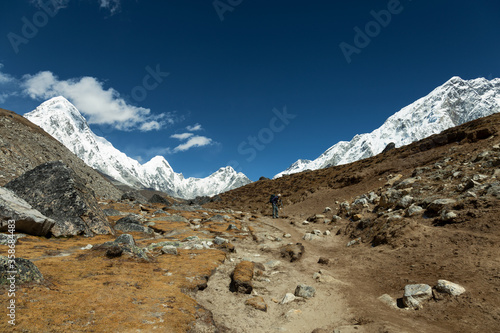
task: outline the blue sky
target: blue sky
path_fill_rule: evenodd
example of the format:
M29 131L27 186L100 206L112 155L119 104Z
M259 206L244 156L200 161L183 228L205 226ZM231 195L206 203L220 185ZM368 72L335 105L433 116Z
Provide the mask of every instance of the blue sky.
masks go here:
M355 134L370 132L381 125L386 118L456 75L465 79L500 77L500 3L495 1L343 1L179 0L175 1L131 0L18 0L0 2L0 106L24 115L52 96L63 95L76 105L89 121L95 133L105 137L126 154L145 162L156 155L163 155L176 171L188 176L204 177L229 163L255 181L261 176L272 177L300 158L313 159L340 140L351 140Z

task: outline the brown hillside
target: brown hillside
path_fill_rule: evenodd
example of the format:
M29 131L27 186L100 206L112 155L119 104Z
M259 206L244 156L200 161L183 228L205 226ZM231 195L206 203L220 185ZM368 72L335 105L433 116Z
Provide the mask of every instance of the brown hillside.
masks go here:
M87 185L95 192L98 197L105 198L116 199L120 197L121 192L117 189L107 180L96 171L88 166L80 159L60 143L42 129L23 117L11 111L0 109L0 187L21 175L25 172L41 164L51 161L61 160L86 181Z

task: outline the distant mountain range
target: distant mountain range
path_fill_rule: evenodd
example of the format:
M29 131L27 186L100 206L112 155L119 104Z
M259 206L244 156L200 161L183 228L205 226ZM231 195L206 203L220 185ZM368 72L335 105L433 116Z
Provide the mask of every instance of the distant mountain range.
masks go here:
M459 77L452 77L449 81L438 87L426 96L405 107L387 119L383 125L370 133L356 135L350 142L344 141L336 143L315 160L300 159L294 163L290 167L274 176L275 179L284 175L309 170L315 170L331 166L345 164L373 156L382 152L389 143L394 143L396 147L403 146L441 132L449 128L457 126L472 120L500 112L500 79L489 80L482 78L471 80L464 80Z
M231 167L224 167L205 178L186 178L180 173L175 172L164 157L156 156L146 163L142 164L118 150L107 140L94 134L81 114L76 107L63 97L55 97L43 103L33 111L24 115L24 117L39 126L65 146L88 165L124 184L137 188L153 188L178 198L190 199L200 196L212 196L247 184L251 182L242 172L238 173Z

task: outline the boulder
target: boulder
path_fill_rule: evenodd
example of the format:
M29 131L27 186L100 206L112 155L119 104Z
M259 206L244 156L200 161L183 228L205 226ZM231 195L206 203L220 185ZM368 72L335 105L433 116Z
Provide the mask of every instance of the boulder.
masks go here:
M115 234L98 204L93 191L85 185L84 181L62 162L58 161L41 164L5 185L9 189L25 200L44 215L54 220L55 223L50 232L55 236L71 236L78 235L93 236L97 234Z
M38 283L43 281L43 276L38 269L35 264L29 260L22 258L9 259L8 257L4 256L0 256L0 285L6 285L14 284L14 286L18 286L21 283L33 282ZM15 272L17 273L10 273Z
M422 303L428 299L432 298L432 290L430 286L426 284L413 284L411 285L406 285L404 290L403 303L406 307L409 307L414 309L418 309L422 307Z
M154 230L146 226L142 226L141 218L139 215L131 214L118 220L115 225L113 229L125 232L140 232L148 234L153 234Z
M405 213L405 216L409 217L422 214L424 210L423 208L415 204L411 204L407 209Z
M178 253L177 247L171 245L167 245L163 247L162 248L161 250L162 254L168 254L177 255Z
M230 291L235 292L249 294L253 291L252 278L253 280L254 263L249 261L243 261L237 264L231 276Z
M113 241L104 243L103 245L93 247L93 250L105 249L106 255L110 258L121 256L123 252L130 254L131 256L146 260L150 260L149 259L144 250L135 245L135 241L132 235L126 234L122 234ZM129 225L134 225L133 223Z
M436 290L440 292L449 294L453 296L457 296L460 295L466 291L465 288L455 283L445 280L438 280L436 287L435 286Z
M7 221L12 220L16 222L13 224L16 232L22 232L36 236L44 236L48 234L55 223L55 221L45 216L38 211L32 208L32 206L8 189L0 187L0 231L7 231L9 226Z

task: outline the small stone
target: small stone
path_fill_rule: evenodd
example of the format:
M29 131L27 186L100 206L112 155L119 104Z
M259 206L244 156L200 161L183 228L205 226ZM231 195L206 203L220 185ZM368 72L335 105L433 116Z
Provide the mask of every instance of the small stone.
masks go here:
M303 239L307 241L311 241L317 238L317 236L311 233L306 233L303 237Z
M93 245L92 244L88 244L87 246L80 248L83 250L88 250L93 248Z
M378 298L381 302L387 305L392 308L398 308L397 303L397 301L389 295L388 294L384 294Z
M364 217L360 214L356 214L352 216L352 220L354 221L358 221L362 219Z
M164 254L178 255L178 252L177 247L176 247L172 245L167 245L163 247L162 246L161 252Z
M326 237L327 236L331 235L331 232L328 230L327 230L323 233Z
M356 238L358 239L351 240L351 241L347 243L347 247L349 247L353 245L357 244L361 242L361 238Z
M331 262L330 261L328 258L320 257L318 261L318 263L323 265L327 265Z
M286 294L281 301L280 304L286 304L292 302L296 299L295 295L291 293L286 293Z
M314 287L303 284L301 284L297 286L295 291L294 294L295 296L307 298L314 297L315 293L315 289Z
M333 210L329 207L327 207L324 209L324 213L330 212Z
M291 238L291 234L287 233L288 234L284 234L283 237L286 238Z
M218 236L216 236L213 241L215 244L220 245L228 242L228 240Z
M265 312L267 312L267 305L264 300L261 296L256 296L258 297L249 298L251 299L246 300L245 304L251 306L256 309Z
M319 230L313 230L313 234L317 236L321 236L322 234L323 233Z

